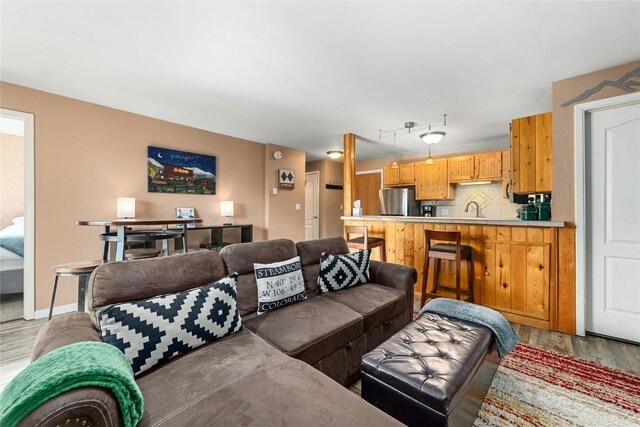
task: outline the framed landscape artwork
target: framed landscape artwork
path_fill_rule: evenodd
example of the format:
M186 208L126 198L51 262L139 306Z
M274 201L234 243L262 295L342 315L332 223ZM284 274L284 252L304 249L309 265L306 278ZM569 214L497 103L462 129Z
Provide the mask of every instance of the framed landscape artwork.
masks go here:
M217 182L216 171L216 157L207 155L148 146L148 163L147 167L148 191L159 193L194 194L206 194L215 195Z

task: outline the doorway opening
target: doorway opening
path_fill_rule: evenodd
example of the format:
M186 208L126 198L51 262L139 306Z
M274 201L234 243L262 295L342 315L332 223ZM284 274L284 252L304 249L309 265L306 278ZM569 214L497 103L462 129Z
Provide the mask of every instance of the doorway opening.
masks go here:
M5 322L22 319L34 319L34 217L34 115L0 108L0 322Z
M305 175L305 240L319 239L319 234L320 224L319 220L320 204L319 196L320 174L317 170L313 172L307 172Z

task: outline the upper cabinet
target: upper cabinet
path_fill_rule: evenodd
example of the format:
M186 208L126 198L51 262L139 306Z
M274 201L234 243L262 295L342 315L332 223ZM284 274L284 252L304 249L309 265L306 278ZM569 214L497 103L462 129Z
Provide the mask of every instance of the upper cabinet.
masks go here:
M389 165L384 167L384 187L393 186L411 186L415 185L415 163L401 163L395 168Z
M489 152L448 158L449 181L453 183L479 181L490 181L502 179L502 152Z
M545 113L539 115L520 118L512 120L511 127L511 187L513 193L551 192L552 188L552 113Z
M418 162L415 167L416 200L451 200L455 197L454 188L449 182L448 167L447 159L434 160L434 164L426 164L426 162Z
M385 187L399 185L400 180L399 177L399 167L393 167L390 165L386 165L388 166L384 166L383 173L383 182Z

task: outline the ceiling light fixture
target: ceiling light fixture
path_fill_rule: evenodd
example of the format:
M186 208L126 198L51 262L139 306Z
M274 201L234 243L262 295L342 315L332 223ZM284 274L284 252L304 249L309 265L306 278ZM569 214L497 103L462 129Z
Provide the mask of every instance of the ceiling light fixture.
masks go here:
M434 159L431 156L431 144L427 147L429 147L429 154L427 159L426 160L426 164L429 165L433 164L434 163Z
M337 159L343 156L343 151L339 150L330 150L326 152L328 156L329 157L333 159Z
M401 128L385 130L383 129L379 129L379 139L382 139L383 135L394 133L394 137L397 134L412 133L410 132L429 128L427 134L432 133L431 130L432 127L436 127L447 126L447 114L444 114L442 123L435 124L423 123L422 124L411 121L405 122L403 127ZM444 136L445 132L436 132ZM443 138L440 137L437 142Z
M429 130L429 131L421 135L420 136L421 139L427 144L431 145L439 142L443 139L446 134L446 132L442 131L433 131Z

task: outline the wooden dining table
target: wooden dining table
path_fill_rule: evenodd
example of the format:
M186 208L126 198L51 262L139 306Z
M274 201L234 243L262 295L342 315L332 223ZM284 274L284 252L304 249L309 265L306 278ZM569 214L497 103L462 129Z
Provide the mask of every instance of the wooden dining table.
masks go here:
M170 234L169 225L177 225L182 234L182 241L185 253L188 251L186 228L188 224L199 223L203 221L200 217L194 219L127 219L105 220L94 220L86 221L80 220L76 221L76 225L81 226L99 226L104 227L105 232L102 236L112 234L112 227L115 228L115 240L116 244L115 261L123 261L125 257L125 248L127 241L127 235L131 236L134 232L140 234L140 230L134 231L130 227L143 226L160 226L162 232L166 233L166 239L175 238L175 235ZM103 252L103 260L108 256L108 240L104 240L105 246Z

